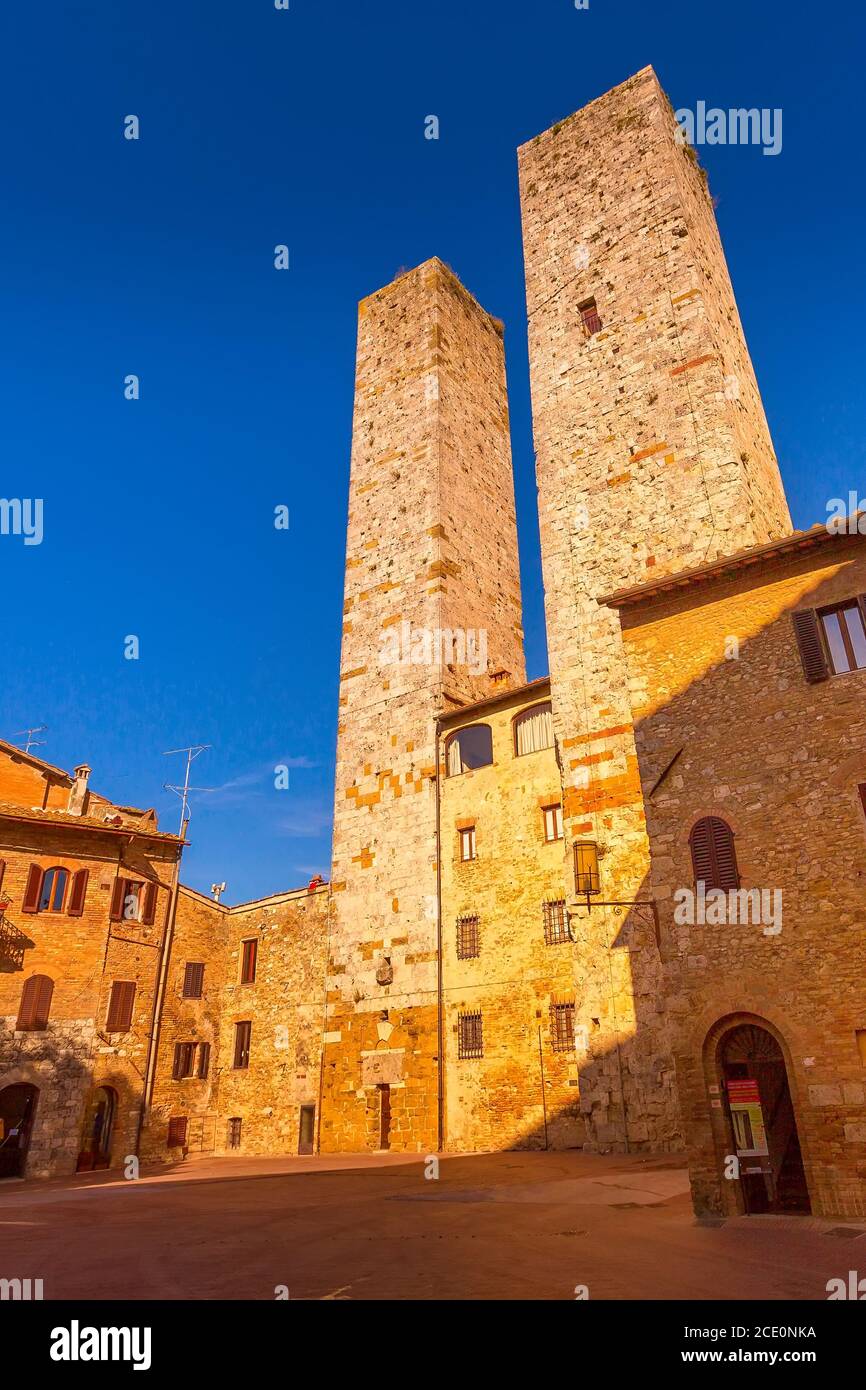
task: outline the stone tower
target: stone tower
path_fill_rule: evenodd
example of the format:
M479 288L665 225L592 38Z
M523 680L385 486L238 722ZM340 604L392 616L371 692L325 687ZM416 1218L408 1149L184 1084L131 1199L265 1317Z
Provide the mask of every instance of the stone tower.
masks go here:
M625 906L588 908L574 894L572 846L577 840L597 843L600 853L601 900L627 903L652 896L643 801L678 751L659 746L651 784L641 787L631 720L628 684L617 615L598 601L609 592L789 533L789 515L704 176L692 150L680 143L673 111L651 68L646 69L521 148L519 162L527 293L533 419L552 695L564 790L566 870L575 940L577 1023L588 1046L579 1089L591 1145L603 1148L668 1147L678 1143L676 1109L660 1007L660 958L649 910Z
M438 1038L436 717L525 681L515 515L502 330L437 258L401 276L360 304L348 526L336 780L331 913L320 1139L321 1151L356 1151L380 1146L425 1153L437 1145Z

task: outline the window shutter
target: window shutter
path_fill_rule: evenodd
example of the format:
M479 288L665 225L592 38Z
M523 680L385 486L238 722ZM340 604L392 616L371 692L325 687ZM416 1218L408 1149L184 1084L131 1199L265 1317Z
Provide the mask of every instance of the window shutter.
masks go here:
M6 864L4 860L0 860L0 891L2 891L2 885L5 872Z
M199 1079L207 1079L209 1068L209 1063L211 1046L209 1042L204 1042L199 1045L198 1074Z
M739 888L739 876L735 850L733 833L727 822L717 817L706 817L696 823L691 832L690 841L695 882L703 882L707 890L717 887L726 891Z
M36 975L29 978L25 983L22 992L16 1028L21 1031L40 1031L47 1028L54 985L53 981L48 976Z
M42 889L43 871L37 864L31 864L29 871L22 907L24 913L37 913Z
M203 990L203 982L204 964L200 962L186 962L183 986L183 997L190 998L201 998Z
M154 924L157 898L157 884L149 880L145 886L144 897L144 902L142 920L143 924L150 925Z
M174 1050L174 1056L172 1076L175 1080L182 1079L184 1074L183 1070L184 1056L184 1045L176 1042Z
M114 981L112 985L108 1013L106 1023L106 1032L128 1032L131 1027L136 986L134 982Z
M167 1142L167 1147L176 1147L185 1145L187 1133L187 1117L173 1117L169 1119Z
M76 872L73 877L67 912L70 916L81 916L83 912L89 872L86 868Z
M818 617L814 610L803 610L792 614L792 621L805 677L809 683L817 683L827 679L829 675L829 669L821 636Z
M123 917L123 910L126 893L126 880L121 878L117 878L114 884L110 909L110 921L120 921Z

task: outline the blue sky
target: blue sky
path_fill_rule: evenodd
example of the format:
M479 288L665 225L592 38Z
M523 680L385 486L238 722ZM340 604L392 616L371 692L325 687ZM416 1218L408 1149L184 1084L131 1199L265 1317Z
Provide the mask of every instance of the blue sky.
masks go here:
M195 765L195 782L221 790L195 797L184 879L200 889L225 878L229 902L299 885L328 862L357 299L435 253L450 263L485 307L505 321L530 677L546 670L529 407L515 147L651 61L675 104L783 108L783 150L776 158L749 147L703 148L727 256L797 526L825 518L827 498L866 488L862 328L864 312L861 98L864 21L860 7L740 0L705 8L631 0L594 0L581 12L568 0L441 0L435 5L297 0L283 13L269 0L166 0L138 5L51 2L7 8L2 21L2 423L3 497L43 497L45 536L38 547L0 536L3 595L0 736L47 722L45 758L64 766L89 760L97 789L123 802L157 806L165 828L174 828L178 804L162 783L180 780L181 760L161 753L189 742L214 745ZM291 270L273 270L273 246L290 246ZM140 116L140 141L123 140L123 116ZM273 766L290 763L290 789L274 790ZM141 400L123 400L126 374L140 375ZM273 529L275 505L290 507L289 531ZM423 139L426 115L440 117L439 142ZM139 636L140 659L124 660L126 635Z

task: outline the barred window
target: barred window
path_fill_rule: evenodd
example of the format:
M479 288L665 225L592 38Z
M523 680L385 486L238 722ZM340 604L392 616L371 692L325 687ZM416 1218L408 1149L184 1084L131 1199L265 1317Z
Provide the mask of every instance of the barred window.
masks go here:
M479 919L477 915L465 915L458 918L457 923L457 955L459 959L473 958L480 955Z
M231 1149L236 1149L240 1147L241 1143L242 1119L239 1117L231 1117L228 1122L228 1147Z
M554 1051L563 1052L574 1050L575 1042L574 1022L575 1016L575 1006L573 1002L551 1003L551 1038Z
M483 1043L482 1016L480 1011L461 1013L458 1018L458 1058L477 1058L483 1056Z
M543 907L544 937L546 945L560 944L570 941L568 921L564 899L545 901Z

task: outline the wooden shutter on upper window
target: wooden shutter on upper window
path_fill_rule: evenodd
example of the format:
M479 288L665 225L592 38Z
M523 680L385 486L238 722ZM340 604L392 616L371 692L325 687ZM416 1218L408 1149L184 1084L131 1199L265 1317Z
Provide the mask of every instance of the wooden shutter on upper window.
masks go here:
M150 925L154 924L157 899L158 886L155 882L149 881L145 884L144 895L144 901L142 917L143 924Z
M134 982L120 981L113 981L106 1024L106 1032L128 1032L131 1026L136 986Z
M829 668L820 630L819 620L815 610L802 610L792 614L792 622L798 645L805 678L809 683L817 683L827 679L829 675Z
M200 962L186 962L183 986L183 997L190 998L201 998L203 990L203 982L204 964Z
M67 911L67 915L79 916L83 914L89 871L85 868L76 872L73 876Z
M114 883L110 909L110 919L113 921L119 921L123 919L123 912L126 893L126 880L121 878L117 878Z
M53 993L54 983L48 976L34 975L25 982L22 992L16 1028L23 1031L43 1030L47 1027Z
M691 832L690 842L695 882L704 882L706 889L719 888L727 891L739 888L739 876L735 850L733 833L727 822L717 817L705 817L696 823Z
M22 907L22 911L26 913L34 913L38 911L42 888L43 876L43 870L37 864L31 864L28 875Z
M5 872L6 864L4 860L0 860L0 892L2 892L2 885Z

